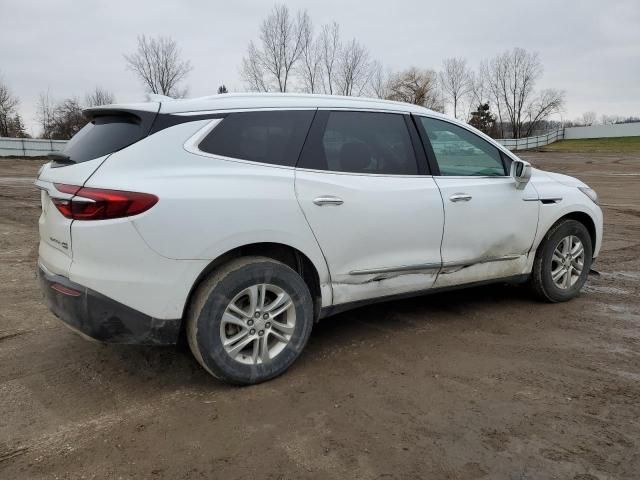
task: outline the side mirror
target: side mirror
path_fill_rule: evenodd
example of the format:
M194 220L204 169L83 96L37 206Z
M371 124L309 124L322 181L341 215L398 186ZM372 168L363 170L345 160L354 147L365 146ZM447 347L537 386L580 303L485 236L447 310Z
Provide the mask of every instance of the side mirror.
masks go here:
M531 177L532 169L531 165L528 162L518 159L512 161L510 173L511 177L513 177L516 183L516 188L520 190L524 189Z

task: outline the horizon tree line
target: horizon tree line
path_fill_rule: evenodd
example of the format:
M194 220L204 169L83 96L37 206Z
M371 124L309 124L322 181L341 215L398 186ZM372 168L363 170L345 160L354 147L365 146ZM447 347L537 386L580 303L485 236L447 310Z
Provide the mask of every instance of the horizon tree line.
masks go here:
M471 69L465 58L444 58L440 70L411 66L399 71L391 71L373 56L366 46L354 38L343 40L340 25L334 21L316 29L306 9L292 13L285 4L276 4L259 26L257 39L249 41L246 54L241 60L239 72L247 91L318 93L333 95L365 96L417 104L439 112L449 111L454 117L467 122L491 136L520 138L532 135L542 127L549 125L549 117L562 111L565 103L565 92L557 89L535 89L543 73L543 66L538 54L519 48L513 48L480 62L477 70ZM126 70L133 72L148 94L156 94L183 99L189 92L185 82L193 67L190 61L185 59L176 41L166 35L152 38L142 35L137 38L136 50L123 56ZM115 103L115 97L112 92L96 86L82 101L76 96L54 101L49 92L39 94L37 105L37 116L44 138L70 138L85 124L82 107ZM19 102L0 78L0 136L28 136L17 109ZM586 112L572 124L593 125L598 117L593 112ZM602 115L601 123L615 123L634 119ZM217 90L218 94L229 93L227 87L222 83Z

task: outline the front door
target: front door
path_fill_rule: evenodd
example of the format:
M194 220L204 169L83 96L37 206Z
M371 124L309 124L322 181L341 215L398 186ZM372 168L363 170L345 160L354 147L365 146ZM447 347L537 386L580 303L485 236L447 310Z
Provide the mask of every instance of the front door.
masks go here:
M408 114L346 111L318 111L297 168L295 184L298 201L328 263L332 283L334 304L338 304L426 289L432 286L441 264L440 249L443 225L443 204L437 185L420 165L420 150L415 149L411 137L413 125Z
M516 189L515 182L508 172L508 160L494 145L467 129L446 121L427 117L415 117L424 137L428 153L437 164L432 166L435 180L442 194L445 213L445 225L442 246L443 268L434 286L441 287L513 276L525 273L528 255L537 230L539 202L535 201L537 194L531 182L522 190Z

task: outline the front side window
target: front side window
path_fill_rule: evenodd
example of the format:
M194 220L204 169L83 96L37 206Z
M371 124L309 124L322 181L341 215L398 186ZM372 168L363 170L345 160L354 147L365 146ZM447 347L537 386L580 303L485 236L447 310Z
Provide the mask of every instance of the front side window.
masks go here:
M448 122L425 117L418 117L425 131L434 152L441 176L505 176L506 172L499 150L492 145L476 135L463 128Z
M240 159L270 164L289 166L294 166L301 150L310 125L314 115L314 111L306 110L304 111L265 111L232 113L225 117L199 145L199 149L207 153Z
M303 168L365 174L383 174L414 175L418 173L416 159L411 140L404 117L400 114L365 112L348 112L329 112L325 127L315 136L313 127L308 143L298 166Z

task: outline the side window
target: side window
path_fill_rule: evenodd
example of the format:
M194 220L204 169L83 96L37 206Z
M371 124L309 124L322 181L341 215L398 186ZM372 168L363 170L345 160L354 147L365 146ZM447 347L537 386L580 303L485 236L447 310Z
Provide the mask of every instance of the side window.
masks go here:
M403 115L388 113L358 112L346 112L331 111L325 119L327 125L323 128L313 128L298 167L339 172L378 174L413 175L418 173L417 163L410 136Z
M448 122L425 117L419 117L421 123L425 130L434 152L442 176L505 176L506 172L499 150L481 138L465 129Z
M240 159L278 165L294 166L301 150L315 111L259 111L232 113L225 117L199 145L199 149L208 153Z

